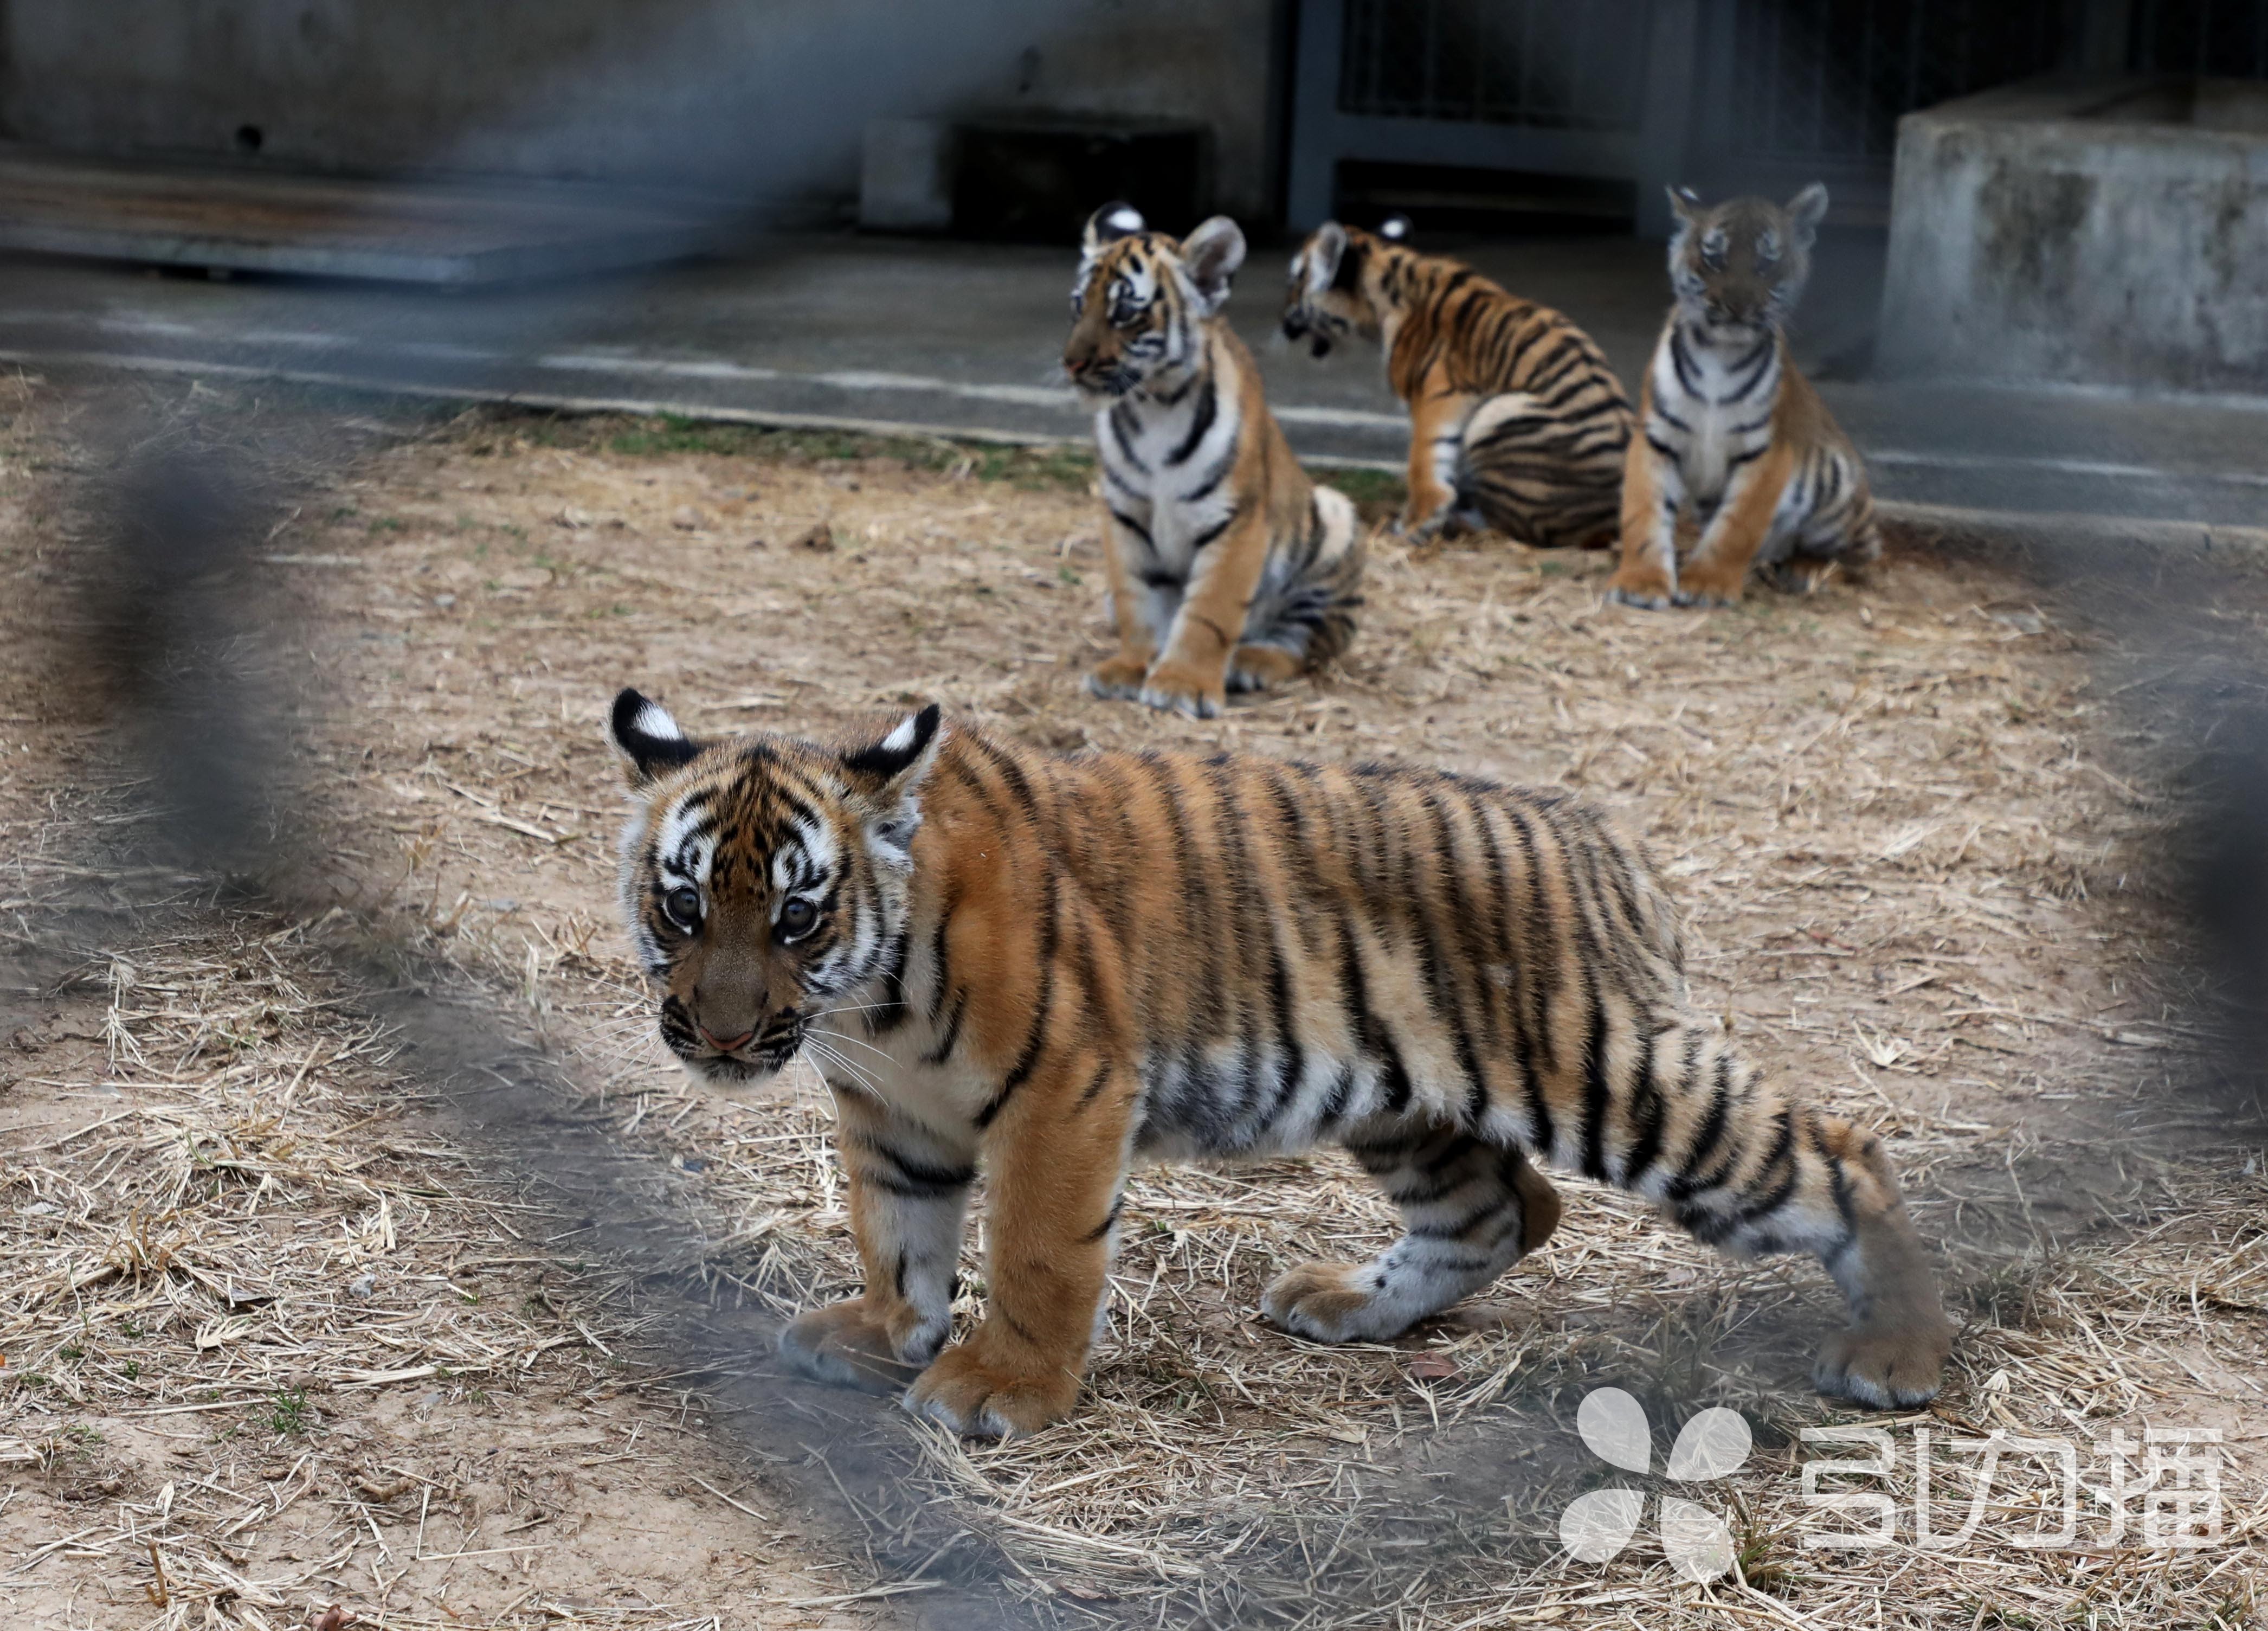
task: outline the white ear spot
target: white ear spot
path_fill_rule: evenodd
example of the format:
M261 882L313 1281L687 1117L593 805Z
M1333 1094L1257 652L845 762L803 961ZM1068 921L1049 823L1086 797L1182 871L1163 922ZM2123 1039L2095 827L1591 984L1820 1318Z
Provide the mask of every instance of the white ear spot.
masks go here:
M902 754L911 748L916 739L918 716L909 715L885 737L880 746L887 751L895 754Z
M665 741L681 741L684 739L683 733L673 717L658 704L647 700L636 718L633 727L640 734L652 739Z
M1138 232L1145 230L1146 223L1140 212L1129 205L1115 210L1106 219L1106 224L1116 231L1126 233Z
M1410 224L1407 218L1400 216L1388 218L1380 227L1378 235L1388 240L1396 242L1405 240L1410 234Z

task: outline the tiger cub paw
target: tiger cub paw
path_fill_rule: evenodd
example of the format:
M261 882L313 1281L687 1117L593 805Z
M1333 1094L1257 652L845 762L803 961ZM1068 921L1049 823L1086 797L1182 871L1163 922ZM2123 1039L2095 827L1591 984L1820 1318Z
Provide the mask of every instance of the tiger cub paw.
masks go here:
M1697 559L1685 566L1675 594L1675 603L1682 607L1727 607L1735 605L1742 599L1746 566L1735 571L1718 567L1712 562Z
M1392 532L1417 542L1435 539L1450 522L1456 501L1454 492L1439 488L1412 493L1393 523Z
M1218 717L1226 703L1224 676L1219 673L1207 675L1187 664L1163 661L1151 669L1139 691L1139 699L1149 707L1165 712L1175 712L1200 720Z
M1953 1345L1953 1329L1940 1313L1927 1310L1902 1317L1889 1317L1871 1320L1833 1334L1822 1347L1814 1367L1813 1381L1820 1391L1879 1409L1909 1407L1935 1397Z
M1274 1324L1290 1332L1318 1342L1335 1343L1362 1339L1381 1340L1398 1335L1410 1323L1382 1307L1382 1288L1377 1270L1367 1266L1320 1261L1299 1265L1278 1277L1262 1293L1262 1313Z
M1232 657L1226 686L1232 692L1248 692L1265 690L1297 676L1304 666L1300 658L1279 647L1248 645L1239 646Z
M1105 660L1090 671L1086 680L1086 688L1091 695L1106 699L1130 699L1140 696L1148 665L1145 661L1121 653Z
M1656 569L1634 570L1624 565L1610 578L1605 592L1606 601L1643 609L1666 609L1678 600L1678 589L1668 576Z
M935 1421L962 1435L1003 1439L1035 1432L1068 1415L1076 1402L1079 1379L1070 1366L1033 1367L1027 1355L1007 1354L1005 1349L1023 1345L989 1337L990 1325L980 1326L966 1341L943 1354L908 1387L900 1402L909 1412Z
M936 1351L944 1333L924 1331L911 1309L901 1310L902 1317L894 1322L879 1305L863 1296L805 1312L789 1323L778 1339L778 1352L788 1363L807 1376L835 1385L878 1393L895 1392L908 1384ZM908 1327L894 1332L894 1324Z

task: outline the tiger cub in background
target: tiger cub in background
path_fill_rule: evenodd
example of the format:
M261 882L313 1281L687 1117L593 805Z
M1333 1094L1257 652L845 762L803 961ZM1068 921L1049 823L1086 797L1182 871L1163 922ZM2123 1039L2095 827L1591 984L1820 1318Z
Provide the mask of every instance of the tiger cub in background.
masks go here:
M1641 394L1640 437L1631 443L1622 498L1622 560L1608 587L1609 598L1644 608L1737 602L1752 565L1771 571L1785 587L1811 588L1834 563L1864 565L1879 557L1881 543L1863 459L1792 358L1785 328L1809 275L1809 249L1829 204L1825 187L1814 182L1783 209L1762 198L1739 198L1709 208L1687 188L1670 192L1677 220L1668 257L1675 300L1651 361ZM1701 532L1689 559L1677 559L1675 534L1681 506L1690 502Z
M1314 1341L1383 1341L1489 1284L1552 1233L1561 1207L1534 1162L1551 1162L1646 1197L1687 1231L1734 1252L1814 1251L1849 1299L1851 1325L1830 1339L1813 1371L1818 1387L1881 1407L1932 1397L1953 1338L1881 1141L1763 1078L1689 1000L1675 912L1645 854L1580 801L1424 769L1115 751L1057 756L921 711L824 742L766 734L699 742L636 690L622 691L611 715L635 805L622 845L621 904L638 960L657 993L660 1037L696 1079L727 1088L767 1078L804 1052L832 1089L862 1294L793 1318L780 1339L785 1358L821 1380L899 1391L907 1407L967 1434L1029 1433L1070 1411L1101 1323L1130 1167L1138 1160L1228 1160L1342 1145L1400 1207L1407 1233L1370 1260L1288 1266L1260 1299L1270 1320ZM986 1316L963 1342L947 1348L964 1222L981 1162L986 1171Z
M1307 338L1318 358L1351 332L1383 344L1389 385L1409 408L1411 429L1404 530L1424 534L1486 527L1534 546L1609 545L1614 539L1625 452L1633 431L1630 401L1597 345L1563 314L1513 295L1466 264L1407 247L1407 223L1397 217L1378 235L1329 221L1310 236L1293 261L1281 326L1288 338Z
M1324 664L1344 651L1355 634L1364 558L1353 505L1339 491L1311 483L1268 409L1253 357L1219 314L1247 248L1240 228L1225 216L1202 222L1183 242L1149 229L1131 206L1116 203L1094 212L1085 231L1064 365L1082 397L1094 405L1103 486L1105 552L1121 649L1090 673L1090 690L1204 719L1219 714L1227 691L1259 690Z

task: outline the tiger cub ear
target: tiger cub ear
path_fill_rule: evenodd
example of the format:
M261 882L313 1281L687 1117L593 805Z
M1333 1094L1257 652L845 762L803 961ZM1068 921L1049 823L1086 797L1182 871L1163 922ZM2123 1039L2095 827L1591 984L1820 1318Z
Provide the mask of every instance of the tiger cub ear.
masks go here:
M882 737L842 752L842 763L873 809L866 824L872 854L878 864L901 872L912 867L911 845L922 817L917 791L940 746L940 708L932 703L905 717Z
M1182 255L1204 315L1210 316L1226 302L1233 276L1246 257L1247 242L1237 223L1225 216L1217 216L1202 222L1189 232L1182 246Z
M626 688L615 698L609 716L612 742L625 757L631 787L639 789L692 760L703 749L686 735L669 712L633 689Z
M1335 284L1348 241L1344 228L1336 220L1326 222L1312 235L1304 268L1306 287L1311 295L1321 295Z
M1081 246L1084 256L1092 258L1106 243L1147 230L1145 218L1133 205L1122 201L1114 201L1101 207L1091 215L1083 232Z
M929 767L939 742L940 707L933 703L905 717L880 738L847 749L841 755L843 766L861 785L861 790L882 802L902 799L914 788Z
M1822 182L1815 181L1803 188L1790 201L1787 209L1800 241L1808 246L1828 211L1830 194Z

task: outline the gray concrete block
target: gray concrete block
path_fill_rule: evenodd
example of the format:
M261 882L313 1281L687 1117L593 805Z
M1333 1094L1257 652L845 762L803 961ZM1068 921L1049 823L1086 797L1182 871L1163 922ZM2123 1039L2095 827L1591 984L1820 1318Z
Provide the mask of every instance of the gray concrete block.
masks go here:
M2106 386L2215 391L2268 391L2268 84L2173 78L2086 82L2036 80L1909 114L1900 122L1878 365L1888 375L2041 380Z

